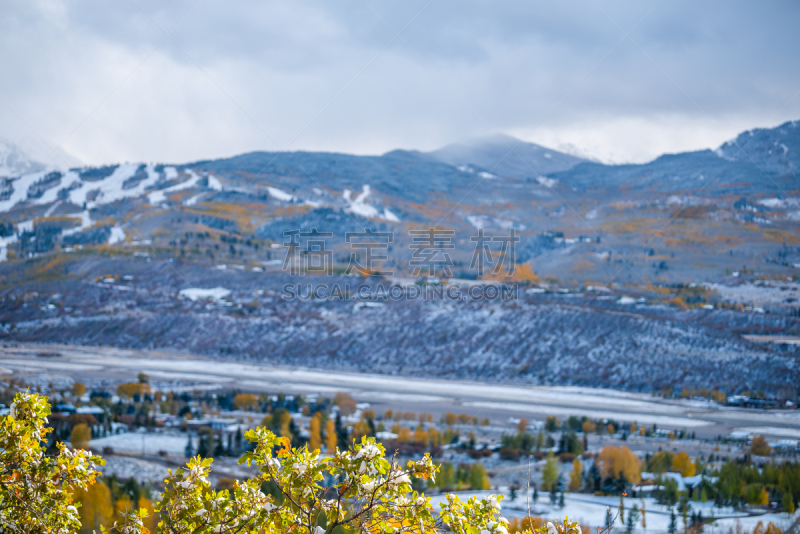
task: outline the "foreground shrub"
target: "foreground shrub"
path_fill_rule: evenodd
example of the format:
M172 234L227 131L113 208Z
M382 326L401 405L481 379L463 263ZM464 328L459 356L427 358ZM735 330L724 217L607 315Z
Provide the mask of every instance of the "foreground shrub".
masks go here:
M212 460L197 457L165 479L166 489L153 510L159 521L155 532L175 534L204 533L283 533L330 534L343 528L348 532L393 534L442 532L446 528L458 534L507 534L507 522L500 514L500 496L464 501L449 493L437 514L427 497L411 488L412 477L434 481L437 469L429 456L400 465L394 457L387 459L382 445L365 436L351 451L336 450L328 458L306 448L291 448L289 440L263 428L247 431L245 436L254 446L254 450L243 455L239 463L258 467L258 475L246 481L232 481L231 489L213 490L208 480ZM33 533L45 532L58 534L75 532L80 526L78 511L71 494L87 489L97 476L96 466L104 463L101 458L80 450L70 451L61 443L57 457L46 457L40 441L44 439L49 408L43 396L20 393L0 426L0 483L3 492L0 504L0 524L3 532ZM148 510L142 509L125 514L111 529L112 533L149 534L143 520L148 518ZM548 523L524 532L543 534L582 534L578 525L565 520L563 524ZM278 491L263 492L261 486L268 486Z
M71 450L59 443L57 456L46 456L43 444L50 429L45 426L51 409L43 396L19 393L10 407L10 413L0 419L0 526L3 532L46 533L58 534L75 532L80 526L79 514L72 495L79 490L84 490L93 483L98 474L96 466L105 464L101 458L83 450Z

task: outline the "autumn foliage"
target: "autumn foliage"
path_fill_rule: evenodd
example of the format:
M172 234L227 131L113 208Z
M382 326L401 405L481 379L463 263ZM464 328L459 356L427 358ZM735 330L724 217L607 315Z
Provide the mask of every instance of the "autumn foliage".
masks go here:
M603 475L608 477L619 478L623 476L629 483L637 483L641 480L640 469L640 464L639 460L633 452L626 446L616 446L606 445L599 454L597 460Z
M101 533L110 532L129 534L210 532L228 534L247 532L269 534L296 532L327 534L342 530L358 532L437 532L507 534L509 522L500 515L502 496L473 497L463 502L457 495L447 494L437 513L427 496L411 488L413 478L434 482L439 470L428 455L402 464L394 457L388 457L382 445L366 435L349 450L334 449L327 457L305 447L292 449L290 440L261 427L245 433L252 446L238 462L258 468L254 477L244 481L232 480L216 492L209 482L212 459L193 458L183 469L169 470L161 500L154 504L141 497L135 504L126 496L113 504L108 486L97 480L97 467L104 464L102 458L81 450L70 450L61 443L57 456L45 456L41 441L48 431L44 425L50 409L44 397L20 392L0 425L0 526L4 531L13 526L13 532L67 534L98 525ZM582 534L579 525L566 519L561 522L525 526L524 532L531 534ZM485 470L472 470L473 486L488 488ZM277 489L277 496L261 490L266 483Z

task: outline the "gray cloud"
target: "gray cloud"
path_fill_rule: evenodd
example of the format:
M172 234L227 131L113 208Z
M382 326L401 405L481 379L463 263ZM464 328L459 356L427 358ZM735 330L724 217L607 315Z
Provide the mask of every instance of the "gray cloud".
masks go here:
M800 115L800 68L799 5L791 2L502 2L285 2L155 1L119 2L89 1L66 3L32 0L6 3L0 23L0 136L43 152L63 141L63 148L88 164L132 160L176 162L229 155L249 150L282 148L377 153L398 147L430 149L460 138L499 131L609 161L642 161L663 152L711 147L751 126L769 126Z

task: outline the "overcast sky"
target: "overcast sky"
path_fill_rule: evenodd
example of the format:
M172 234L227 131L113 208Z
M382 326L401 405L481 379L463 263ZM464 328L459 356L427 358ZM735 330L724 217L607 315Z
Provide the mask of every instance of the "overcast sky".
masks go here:
M253 150L322 150L376 155L395 148L431 149L467 137L503 132L557 149L612 162L646 161L662 153L714 147L743 130L800 118L800 2L683 2L675 0L622 2L354 1L284 2L200 0L70 1L21 0L0 2L0 136L40 155L57 146L87 164L133 161L181 162L227 156Z

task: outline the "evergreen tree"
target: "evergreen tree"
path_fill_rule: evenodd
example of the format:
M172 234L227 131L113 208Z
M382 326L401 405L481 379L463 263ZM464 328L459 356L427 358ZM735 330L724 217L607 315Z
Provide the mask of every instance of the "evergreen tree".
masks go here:
M589 470L589 478L591 482L590 488L591 487L593 491L597 492L601 490L602 477L601 476L600 470L596 464L597 463L593 463Z
M689 515L691 512L691 506L688 502L688 497L683 497L680 503L679 508L683 522L684 530L687 530L689 523Z
M618 491L623 494L626 490L628 483L627 477L626 476L624 472L621 472L617 480L617 485Z
M337 413L335 420L335 427L337 438L337 442L342 444L346 449L348 442L348 433L347 428L342 425L341 414Z
M673 508L671 508L670 511L670 518L668 526L668 531L667 529L668 534L676 534L677 530L677 518L676 516Z
M626 525L626 530L627 534L632 534L636 526L638 520L639 514L638 506L635 504L628 515L628 519Z
M214 445L213 434L209 436L210 432L204 431L206 432L201 432L197 449L197 454L202 458L206 458L213 457Z
M795 510L794 502L792 497L792 493L788 491L784 491L782 499L782 505L783 511L789 515L793 514Z
M539 497L538 490L534 485L534 488L532 498L534 505L537 503Z
M565 486L563 474L559 471L559 472L556 483L556 487L558 491L562 492L565 490Z
M564 508L565 506L565 500L564 493L563 490L560 494L559 498L558 503L559 508Z
M509 499L511 502L515 501L517 497L517 493L516 486L512 485L509 490Z
M185 456L189 458L194 456L195 452L194 450L192 436L190 435L189 434L187 443L184 452Z

